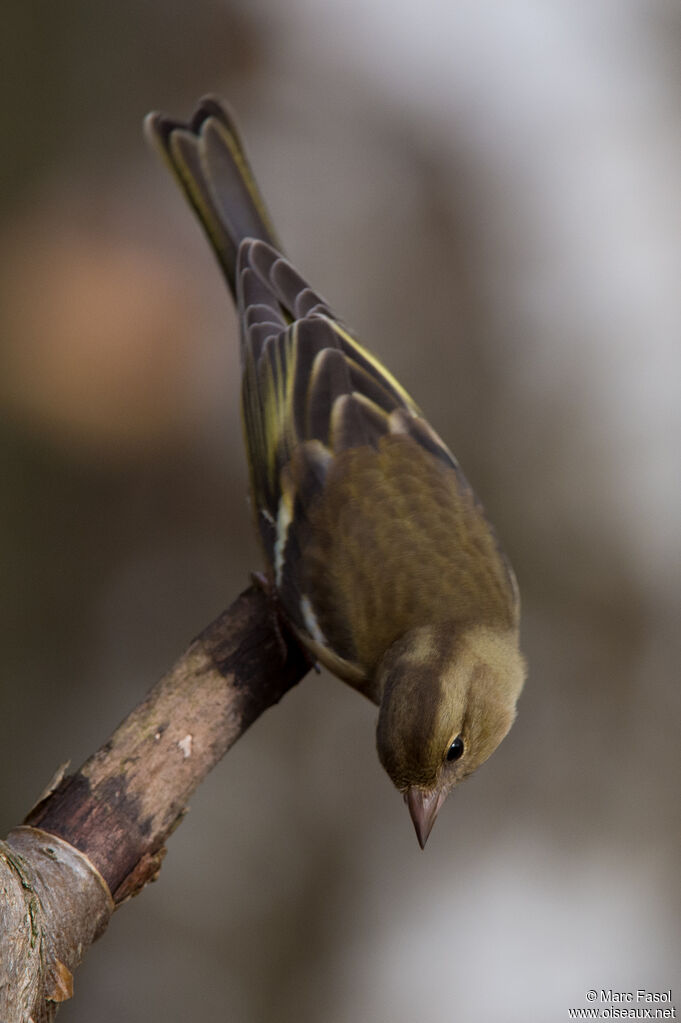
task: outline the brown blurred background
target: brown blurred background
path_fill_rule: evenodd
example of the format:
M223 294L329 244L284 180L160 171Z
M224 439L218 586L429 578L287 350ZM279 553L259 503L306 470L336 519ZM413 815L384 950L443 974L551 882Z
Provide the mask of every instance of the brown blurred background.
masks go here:
M374 753L375 710L327 675L307 679L252 729L204 784L170 845L159 883L119 913L76 977L76 996L60 1015L65 1021L238 1020L242 1023L419 1023L563 1020L589 988L668 989L680 980L680 577L681 302L681 9L665 1L424 0L410 7L381 0L88 4L8 1L2 16L7 47L0 264L0 407L3 672L0 736L1 834L19 822L60 762L78 764L97 747L196 633L235 597L260 562L250 526L239 418L234 316L212 257L172 181L141 139L141 119L150 108L187 116L203 91L219 92L237 109L262 185L293 260L408 387L456 452L503 538L520 580L530 675L515 728L494 759L446 805L425 854Z

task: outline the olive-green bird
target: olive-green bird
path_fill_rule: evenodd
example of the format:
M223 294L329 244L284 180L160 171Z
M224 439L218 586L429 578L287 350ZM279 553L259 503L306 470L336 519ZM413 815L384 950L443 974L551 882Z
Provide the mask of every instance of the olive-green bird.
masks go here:
M379 705L377 748L383 766L406 800L422 848L446 794L490 756L511 728L526 672L519 648L519 600L514 575L458 463L402 386L356 338L283 256L232 116L218 100L207 96L187 125L157 113L147 117L147 131L160 149L203 225L235 298L241 328L242 408L253 504L271 582L285 616L313 657Z

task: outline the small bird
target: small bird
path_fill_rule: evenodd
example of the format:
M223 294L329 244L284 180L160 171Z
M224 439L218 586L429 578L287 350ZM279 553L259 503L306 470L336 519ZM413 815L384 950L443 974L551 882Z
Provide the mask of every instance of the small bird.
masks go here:
M242 412L253 508L266 560L268 582L285 617L312 657L378 705L377 746L380 761L407 804L422 849L447 793L489 757L510 730L525 677L525 664L519 649L519 596L514 574L458 462L402 386L284 258L232 115L218 99L204 97L188 124L154 112L146 118L146 130L166 160L204 228L234 297L241 328Z

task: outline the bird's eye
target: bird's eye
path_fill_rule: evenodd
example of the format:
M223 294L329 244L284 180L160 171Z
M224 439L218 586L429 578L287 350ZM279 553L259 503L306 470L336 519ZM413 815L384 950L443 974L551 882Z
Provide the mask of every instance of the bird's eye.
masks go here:
M458 760L463 755L464 749L464 743L462 738L459 735L452 743L448 749L446 755L446 760L450 762Z

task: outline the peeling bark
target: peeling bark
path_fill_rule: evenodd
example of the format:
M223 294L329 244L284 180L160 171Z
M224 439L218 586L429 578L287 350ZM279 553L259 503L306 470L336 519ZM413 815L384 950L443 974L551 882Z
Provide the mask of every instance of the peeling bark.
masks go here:
M275 617L267 596L259 586L253 586L191 643L186 652L104 744L75 774L64 777L30 812L23 827L15 829L0 846L0 1023L42 1023L53 1018L57 1004L72 995L72 974L87 947L103 932L114 909L158 876L166 840L184 816L187 801L200 782L252 722L303 677L311 665L302 648Z

